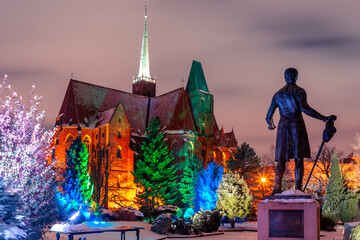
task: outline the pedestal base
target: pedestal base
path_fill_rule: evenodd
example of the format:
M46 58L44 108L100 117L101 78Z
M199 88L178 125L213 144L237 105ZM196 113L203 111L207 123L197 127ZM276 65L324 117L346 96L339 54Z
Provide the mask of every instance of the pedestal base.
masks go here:
M292 191L288 191L288 193L283 195L277 195L268 199L263 200L258 203L258 240L297 240L301 239L312 240L320 239L320 211L318 203L308 195L301 193L301 195L296 195L297 192Z

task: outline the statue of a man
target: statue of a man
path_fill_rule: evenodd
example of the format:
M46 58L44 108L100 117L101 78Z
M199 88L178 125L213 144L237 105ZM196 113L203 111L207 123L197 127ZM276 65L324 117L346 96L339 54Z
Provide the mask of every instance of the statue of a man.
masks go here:
M298 71L294 68L288 68L285 72L285 77L286 85L278 91L274 95L266 117L266 121L268 124L270 130L274 130L276 127L273 122L273 115L276 109L279 108L280 116L280 120L278 124L278 128L276 142L276 146L275 161L279 161L274 172L276 173L274 186L272 194L281 193L281 184L285 168L286 162L291 159L295 159L295 181L296 179L295 189L301 190L304 171L304 164L303 159L311 157L309 142L304 120L302 114L302 112L314 118L321 120L325 122L330 119L336 117L332 115L327 117L321 114L309 106L307 102L307 95L304 89L296 85L296 81L298 77Z

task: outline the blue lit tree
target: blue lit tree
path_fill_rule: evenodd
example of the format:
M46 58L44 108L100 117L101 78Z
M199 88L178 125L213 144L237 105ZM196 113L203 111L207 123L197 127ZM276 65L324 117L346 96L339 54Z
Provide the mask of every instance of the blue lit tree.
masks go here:
M90 175L88 171L88 158L89 154L85 144L82 142L80 137L77 137L66 152L66 167L64 173L65 181L61 184L62 192L57 194L60 201L60 205L63 206L64 210L63 214L68 214L72 210L78 210L82 204L84 206L87 204L91 203L92 200L93 186L90 181Z
M195 207L195 211L204 210L213 210L216 206L216 202L218 198L216 192L221 181L224 170L222 166L218 166L215 162L208 163L206 168L201 170L199 174L196 186Z

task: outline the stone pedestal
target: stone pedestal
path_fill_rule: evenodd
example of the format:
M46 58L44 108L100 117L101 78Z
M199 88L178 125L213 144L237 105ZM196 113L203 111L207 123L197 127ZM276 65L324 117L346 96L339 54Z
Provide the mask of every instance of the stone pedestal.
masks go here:
M301 239L312 240L320 240L320 213L319 204L307 194L297 191L286 191L282 194L278 194L273 197L269 197L263 200L258 203L258 240L297 240Z

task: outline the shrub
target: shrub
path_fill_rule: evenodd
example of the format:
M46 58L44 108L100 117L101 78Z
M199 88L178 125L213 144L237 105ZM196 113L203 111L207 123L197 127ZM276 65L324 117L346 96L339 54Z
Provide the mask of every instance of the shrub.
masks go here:
M176 214L174 215L178 218L182 218L184 213L182 209L179 207L177 210Z
M191 221L192 216L195 214L194 210L193 208L190 208L186 209L186 210L183 216L184 221Z
M222 217L219 211L215 210L212 211L208 210L204 210L206 211L195 213L194 216L192 218L193 224L198 227L199 227L201 231L206 232L210 232L217 231L220 225L221 219Z
M320 229L324 231L335 231L335 230L334 226L335 228L336 223L333 218L327 216L323 216L321 219L320 224Z
M360 211L358 207L358 203L360 196L360 194L358 193L353 192L349 192L344 195L344 198L341 204L340 218L343 223L347 222L351 222L354 217L356 216L360 216Z

